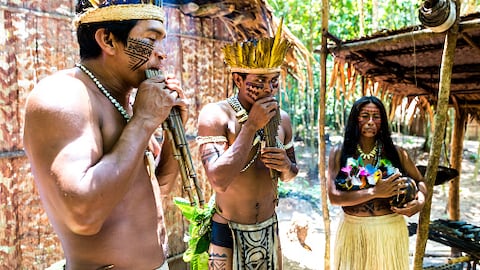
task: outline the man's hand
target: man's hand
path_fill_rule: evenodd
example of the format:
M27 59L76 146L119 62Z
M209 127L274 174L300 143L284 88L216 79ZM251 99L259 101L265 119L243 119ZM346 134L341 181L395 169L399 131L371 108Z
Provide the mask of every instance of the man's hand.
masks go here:
M275 115L278 108L278 103L272 95L268 97L260 98L253 104L251 109L248 115L247 123L254 125L256 131L266 126L270 119Z
M292 163L288 157L285 150L280 148L272 147L262 147L261 154L261 159L265 166L270 169L274 169L280 172L287 172L290 170Z
M153 77L146 80L141 83L138 89L133 107L133 117L143 119L144 123L153 130L163 123L168 116L172 107L179 106L183 121L186 121L186 103L184 99L184 94L182 89L181 89L179 81L170 75L166 76L161 75Z

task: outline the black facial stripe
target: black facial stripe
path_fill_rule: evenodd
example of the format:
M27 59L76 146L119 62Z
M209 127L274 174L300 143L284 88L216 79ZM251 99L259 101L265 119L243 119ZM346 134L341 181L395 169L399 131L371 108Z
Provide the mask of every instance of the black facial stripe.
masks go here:
M125 52L130 58L129 65L132 70L136 70L148 61L150 56L153 51L153 44L144 41L139 39L128 38L127 43L127 47L125 48Z

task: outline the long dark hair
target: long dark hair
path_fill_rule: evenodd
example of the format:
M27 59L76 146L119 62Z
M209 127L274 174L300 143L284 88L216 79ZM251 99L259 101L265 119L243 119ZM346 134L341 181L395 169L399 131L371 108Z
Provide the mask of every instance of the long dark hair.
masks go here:
M348 157L356 157L357 155L356 151L361 133L360 132L358 119L360 111L365 105L372 103L377 106L380 111L381 119L381 125L380 130L376 135L375 139L382 143L382 157L386 158L391 161L393 165L401 171L403 171L398 153L391 137L391 133L388 121L386 110L381 100L374 96L363 96L354 103L351 109L345 130L343 146L341 152L341 166L344 166Z

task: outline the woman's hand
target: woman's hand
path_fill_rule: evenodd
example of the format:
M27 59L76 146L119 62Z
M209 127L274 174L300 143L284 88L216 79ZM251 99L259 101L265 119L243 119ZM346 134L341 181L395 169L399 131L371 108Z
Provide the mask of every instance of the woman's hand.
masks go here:
M405 215L409 217L410 217L422 210L424 206L425 202L425 196L423 192L418 190L417 194L416 199L413 200L405 204L401 207L391 207L392 211L393 211L398 214Z
M395 195L397 195L398 189L398 185L395 181L402 175L398 172L384 179L380 179L373 188L374 193L373 191L375 197L380 198L389 198Z

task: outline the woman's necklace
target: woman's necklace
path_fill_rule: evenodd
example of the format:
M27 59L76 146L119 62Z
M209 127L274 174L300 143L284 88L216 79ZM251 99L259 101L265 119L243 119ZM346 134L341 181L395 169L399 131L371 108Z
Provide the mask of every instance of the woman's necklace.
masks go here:
M127 122L130 120L130 116L123 106L116 100L100 82L93 74L90 70L89 70L83 65L77 62L76 66L80 68L96 85L100 90L108 99L120 113ZM148 163L147 168L148 173L151 178L155 177L155 161L153 155L149 149L145 150L145 154Z
M357 149L360 154L360 157L365 160L366 159L370 159L376 156L377 150L377 143L375 143L375 145L371 151L368 154L364 153L359 144L357 144Z

